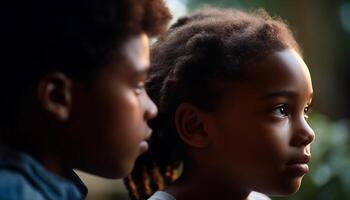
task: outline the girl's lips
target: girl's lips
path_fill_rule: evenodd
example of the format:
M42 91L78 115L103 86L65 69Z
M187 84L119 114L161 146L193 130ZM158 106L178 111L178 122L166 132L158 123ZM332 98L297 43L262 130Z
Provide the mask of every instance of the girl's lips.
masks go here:
M309 166L306 164L310 161L311 157L312 156L308 155L305 154L297 157L296 157L288 162L287 163L286 165L288 170L295 176L302 176L309 172Z
M287 165L287 170L291 172L292 176L302 176L309 172L309 166L305 163L298 163L300 164L295 164Z

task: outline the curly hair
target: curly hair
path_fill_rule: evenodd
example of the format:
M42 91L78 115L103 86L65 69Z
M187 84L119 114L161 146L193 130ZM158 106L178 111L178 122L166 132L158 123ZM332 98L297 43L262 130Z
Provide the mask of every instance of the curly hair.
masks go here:
M28 1L12 0L5 0L0 7L1 33L1 70L0 89L3 94L0 101L3 106L0 123L2 128L11 123L11 118L15 118L14 113L24 89L35 84L43 74L54 71L60 71L73 78L88 82L94 79L97 71L108 64L128 37L145 32L149 36L156 36L165 31L171 16L163 0L32 0Z
M226 83L244 79L247 66L262 59L270 53L288 48L292 48L301 54L299 47L288 27L281 19L271 17L263 10L250 12L228 9L220 9L205 7L190 15L179 19L154 45L151 52L151 70L150 77L147 83L147 90L151 98L159 108L159 114L150 124L154 132L150 142L150 151L139 158L132 173L125 181L133 199L146 199L154 192L173 182L179 175L181 166L186 158L186 152L183 143L177 133L174 116L178 106L185 102L190 103L203 110L209 112L215 111L217 103L223 95Z
M81 75L82 71L87 72L92 69L97 68L109 62L111 55L128 36L144 32L151 36L157 35L164 31L170 18L170 13L162 0L106 0L102 1L96 0L53 0L49 1L39 0L28 1L10 0L6 0L1 7L1 21L2 27L1 48L5 54L2 54L2 68L7 67L7 71L14 68L34 73L45 73L45 71L58 70L77 76Z

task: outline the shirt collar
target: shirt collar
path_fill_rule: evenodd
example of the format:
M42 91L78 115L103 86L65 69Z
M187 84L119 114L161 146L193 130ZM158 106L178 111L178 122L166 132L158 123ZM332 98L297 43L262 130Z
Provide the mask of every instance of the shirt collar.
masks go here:
M5 168L9 170L14 171L21 174L35 187L45 196L49 199L84 199L87 194L87 188L75 172L72 169L67 176L63 178L52 173L48 171L37 161L28 154L24 152L17 151L6 147L0 146L0 168Z

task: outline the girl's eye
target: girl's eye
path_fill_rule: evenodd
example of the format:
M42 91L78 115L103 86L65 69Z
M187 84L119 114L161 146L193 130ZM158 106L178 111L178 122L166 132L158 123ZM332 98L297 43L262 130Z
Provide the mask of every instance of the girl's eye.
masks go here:
M304 109L304 118L307 119L309 118L309 114L310 114L312 110L310 105L307 105Z
M136 94L139 95L140 94L144 91L145 87L145 82L143 81L139 81L135 87L135 89L134 89Z
M286 105L281 105L277 107L275 107L272 111L273 115L277 116L278 117L284 117L288 116L288 110Z

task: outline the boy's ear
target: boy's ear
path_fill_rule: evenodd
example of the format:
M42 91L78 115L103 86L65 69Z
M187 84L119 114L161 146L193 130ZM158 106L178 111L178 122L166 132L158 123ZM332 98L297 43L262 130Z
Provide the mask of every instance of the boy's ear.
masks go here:
M197 108L193 105L189 103L183 103L178 106L175 115L175 119L177 131L181 139L188 145L199 148L204 148L208 147L210 143L210 139L208 134L205 129L205 123L204 125L205 120L203 119L202 112Z
M68 119L70 113L70 109L72 102L72 80L68 76L63 73L59 72L53 72L45 75L40 79L38 84L37 91L37 97L42 108L51 116L52 116L58 120L63 121Z

